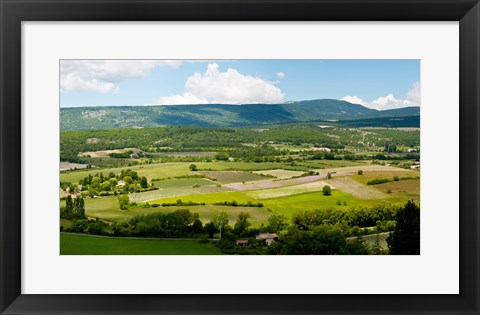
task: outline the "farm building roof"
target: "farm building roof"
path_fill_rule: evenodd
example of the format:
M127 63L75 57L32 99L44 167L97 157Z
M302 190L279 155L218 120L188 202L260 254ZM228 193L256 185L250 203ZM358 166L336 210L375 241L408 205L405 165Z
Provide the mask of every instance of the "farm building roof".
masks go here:
M260 234L256 236L256 239L273 239L278 238L278 235L275 233L260 233Z

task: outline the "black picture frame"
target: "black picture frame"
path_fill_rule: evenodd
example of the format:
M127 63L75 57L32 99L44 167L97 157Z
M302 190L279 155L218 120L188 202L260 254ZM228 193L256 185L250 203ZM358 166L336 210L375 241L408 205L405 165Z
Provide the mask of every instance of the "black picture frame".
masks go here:
M479 133L480 13L479 0L257 0L68 0L0 0L0 120L0 311L4 314L94 314L119 313L144 314L148 313L169 314L294 314L323 313L380 314L408 313L423 314L479 314L480 281L479 264ZM158 20L227 21L409 21L459 21L460 29L460 197L460 294L455 295L164 295L21 295L21 160L21 21L154 21Z

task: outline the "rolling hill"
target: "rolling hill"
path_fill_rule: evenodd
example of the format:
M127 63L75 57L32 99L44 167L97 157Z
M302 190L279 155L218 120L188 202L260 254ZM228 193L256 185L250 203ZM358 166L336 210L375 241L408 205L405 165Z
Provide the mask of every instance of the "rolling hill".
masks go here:
M194 125L199 126L222 127L261 125L326 120L334 121L339 120L343 121L386 117L390 118L420 115L420 107L408 107L399 109L380 111L344 101L329 99L320 99L279 104L259 104L237 105L215 104L155 106L107 106L64 108L60 108L60 124L61 130L105 129L133 127L151 127L169 125Z

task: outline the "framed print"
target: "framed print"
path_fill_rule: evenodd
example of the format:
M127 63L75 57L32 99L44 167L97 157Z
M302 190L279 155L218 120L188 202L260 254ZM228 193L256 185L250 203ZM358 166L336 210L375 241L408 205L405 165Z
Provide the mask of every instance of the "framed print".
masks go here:
M1 314L44 313L400 313L479 313L478 233L479 1L267 1L29 1L0 0L2 21L1 44L1 277Z

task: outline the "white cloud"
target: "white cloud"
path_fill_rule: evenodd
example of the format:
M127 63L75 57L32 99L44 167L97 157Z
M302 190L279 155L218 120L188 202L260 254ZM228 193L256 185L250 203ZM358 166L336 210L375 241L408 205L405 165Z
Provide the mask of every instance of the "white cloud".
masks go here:
M420 106L420 82L415 82L412 86L411 90L407 92L406 100L397 99L391 94L377 98L377 99L371 102L367 102L360 98L356 96L346 96L340 99L354 104L359 104L369 108L380 110L393 109L412 106Z
M419 83L418 81L414 83L410 91L407 92L407 98L415 104L418 105L422 104L421 103L421 92L420 81Z
M64 75L61 79L61 88L66 91L75 91L73 90L82 91L94 91L102 93L118 92L119 87L112 83L108 82L99 81L96 79L85 80L80 78L72 73L68 73L70 74Z
M284 95L279 88L272 83L266 81L260 78L241 74L236 70L232 68L228 68L225 72L220 72L218 64L214 63L209 63L204 74L195 73L186 80L183 94L161 97L157 103L163 105L200 104L211 103L234 104L273 103L283 102Z
M277 72L276 74L277 78L281 78L280 79L285 77L285 73L283 72Z
M165 96L160 98L157 103L162 105L169 104L167 105L178 104L184 105L193 104L207 104L209 103L207 99L201 98L198 97L190 93L183 93L185 94L177 95Z
M397 99L391 94L387 94L389 95L380 97L373 101L369 103L356 96L346 96L341 99L342 100L350 102L350 103L359 104L369 108L380 110L394 109L403 107L414 106L415 104L408 100L403 100Z
M366 106L369 104L356 96L346 96L341 99L341 100L349 102L355 104L359 104L365 106Z
M125 80L135 78L139 78L147 76L154 67L162 65L177 68L181 65L182 61L178 60L62 60L60 64L60 87L61 91L93 91L102 93L119 92L118 83Z

